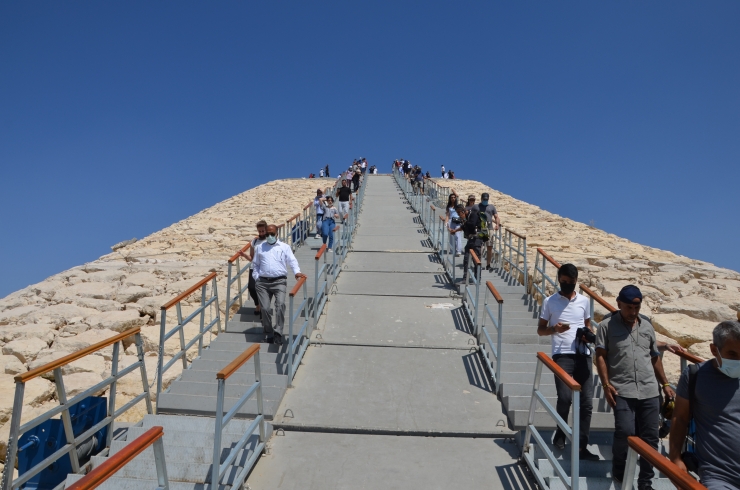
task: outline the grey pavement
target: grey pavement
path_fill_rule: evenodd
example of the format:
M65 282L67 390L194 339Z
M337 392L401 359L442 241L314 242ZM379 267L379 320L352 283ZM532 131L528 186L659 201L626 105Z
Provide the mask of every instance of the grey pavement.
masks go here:
M398 274L390 273L342 271L336 282L338 294L368 295L379 296L405 296L449 298L454 291L451 283L446 275L442 272L430 273L408 273Z
M443 273L444 270L436 254L423 252L419 253L396 253L392 254L379 252L353 252L348 255L343 266L343 271L356 272L400 272L417 273L421 272L434 273Z
M287 490L418 489L455 488L480 488L510 490L535 490L524 474L523 468L516 462L517 452L516 445L511 440L483 438L397 437L393 436L308 433L286 431L284 436L273 437L271 454L262 457L248 480L250 488L254 490L282 489Z

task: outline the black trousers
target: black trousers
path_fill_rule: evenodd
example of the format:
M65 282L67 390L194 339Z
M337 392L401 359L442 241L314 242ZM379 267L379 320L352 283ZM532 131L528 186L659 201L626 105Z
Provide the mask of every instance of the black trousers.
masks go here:
M256 283L252 275L251 270L249 270L248 289L249 294L253 301L254 301L255 307L259 306L259 301L256 290Z
M648 399L624 398L616 395L616 406L614 410L615 422L615 428L613 446L613 474L621 478L624 474L628 449L627 437L637 435L652 447L657 450L659 439L659 417L660 405L658 396ZM646 460L640 458L640 470L638 478L638 484L649 484L654 476L653 466Z
M468 265L470 258L469 251L474 251L479 259L481 258L481 251L482 241L477 237L474 239L468 239L468 240L464 249L463 272L463 277L467 277L468 271ZM476 278L479 272L479 266L475 265L475 270Z
M568 374L581 385L580 401L579 434L579 449L585 449L588 444L593 407L592 401L594 392L593 379L593 364L591 356L578 356L574 354L558 354L553 356L553 360ZM567 423L572 403L572 392L564 382L555 376L557 396L556 411ZM555 438L566 437L562 430L558 427Z

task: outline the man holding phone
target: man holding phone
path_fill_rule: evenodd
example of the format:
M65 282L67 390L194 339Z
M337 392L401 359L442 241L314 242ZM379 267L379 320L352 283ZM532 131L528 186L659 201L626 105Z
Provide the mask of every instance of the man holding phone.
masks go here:
M545 299L541 309L537 332L541 336L550 335L552 339L552 359L569 375L581 385L580 406L580 428L579 453L581 459L594 461L599 459L598 455L592 453L587 449L593 406L592 400L594 391L593 380L592 354L586 344L588 339L583 337L592 335L590 324L590 304L588 299L575 290L578 277L578 269L572 264L564 264L558 270L557 275L560 291ZM556 410L562 419L567 422L572 402L572 393L569 387L555 376L557 396ZM558 427L553 440L554 445L560 449L564 449L566 437L563 431ZM584 334L581 339L577 339L578 330Z

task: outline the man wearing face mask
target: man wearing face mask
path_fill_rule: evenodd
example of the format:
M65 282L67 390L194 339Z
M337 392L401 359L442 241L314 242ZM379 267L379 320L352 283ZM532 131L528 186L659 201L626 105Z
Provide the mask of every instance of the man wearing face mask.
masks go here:
M262 324L268 343L283 344L282 338L285 316L285 299L287 284L287 271L288 265L293 270L296 279L306 276L300 272L300 268L290 246L277 240L277 225L268 225L266 231L266 241L256 246L253 263L253 275L256 282L256 290L262 310ZM275 297L275 307L276 324L273 329L271 301Z
M682 374L679 382L671 426L669 458L680 468L687 471L682 456L684 443L691 418L695 421L696 433L695 451L701 483L709 489L740 489L740 321L724 321L713 329L713 341L710 347L714 359L687 368Z
M617 298L618 311L605 317L599 325L596 342L596 364L607 402L614 408L615 428L612 452L612 478L621 484L625 470L628 448L627 437L636 435L657 450L659 438L659 389L663 389L665 398L672 399L676 396L665 375L657 344L654 328L647 317L639 314L643 298L640 289L632 284L622 288ZM638 479L638 490L650 490L655 471L649 461L641 458Z
M491 266L491 262L493 254L493 244L494 232L500 228L500 220L495 206L489 203L489 193L482 193L479 208L481 212L484 212L487 218L487 224L489 232L489 238L484 242L487 250L486 263L487 261L486 270L493 273L493 269Z
M579 451L580 459L591 460L599 460L598 456L587 449L593 406L593 373L591 352L581 338L579 343L576 334L579 329L590 329L590 302L586 297L575 291L578 277L578 269L572 264L563 264L558 270L558 279L561 290L544 300L538 324L537 334L541 336L551 335L552 344L552 359L581 386L580 405L580 430ZM556 409L561 418L567 422L572 402L572 392L568 386L556 377L557 404ZM566 438L564 432L558 427L554 437L554 445L560 449L564 449Z
M256 226L258 236L251 241L251 246L246 255L240 252L240 255L250 261L249 271L248 286L249 295L253 299L255 306L254 315L260 315L261 311L256 289L256 282L252 274L253 265L252 264L254 257L256 247L263 242L264 242L267 236L266 233L267 224L265 220L261 220L256 223Z

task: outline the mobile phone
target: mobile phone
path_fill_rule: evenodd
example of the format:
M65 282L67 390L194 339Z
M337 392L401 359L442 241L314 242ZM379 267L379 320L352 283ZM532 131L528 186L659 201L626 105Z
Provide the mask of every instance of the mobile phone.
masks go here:
M570 327L570 323L568 322L560 322L562 326L566 328L567 329L571 328Z

